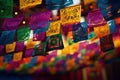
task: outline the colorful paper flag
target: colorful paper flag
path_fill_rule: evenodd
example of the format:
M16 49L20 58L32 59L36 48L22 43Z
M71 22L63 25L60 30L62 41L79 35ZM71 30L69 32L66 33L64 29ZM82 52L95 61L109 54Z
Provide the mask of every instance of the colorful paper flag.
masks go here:
M60 21L54 21L56 22L52 22L51 21L50 26L46 32L46 36L50 36L53 35L61 33L60 32L60 28L61 24L60 26Z
M73 25L72 29L73 27L73 38L74 42L82 41L83 40L87 40L88 38L88 26L86 22L82 22L84 23L80 23Z
M20 4L20 9L22 9L35 6L41 4L42 2L42 0L19 0Z
M15 51L16 43L16 42L11 43L13 44L7 44L6 47L6 53L10 53Z
M58 35L53 35L48 37L47 40L47 51L58 49L60 49L64 48L62 39L62 35L60 34L56 34Z
M25 52L24 57L32 57L32 54L34 49L32 48L30 49L26 49Z
M109 28L110 30L110 34L112 34L116 32L116 26L114 20L109 20L111 21L108 21Z
M109 36L105 36L101 38L100 39L100 43L101 51L105 52L109 50L114 49L114 45L112 37L112 35L107 35Z
M2 31L0 38L0 45L4 45L13 43L14 42L14 38L15 36L16 30L13 30L9 31Z
M42 42L42 43L35 45L34 50L32 56L42 55L46 55L46 42Z
M108 24L105 25L96 27L94 27L94 31L96 35L96 37L100 38L101 37L106 36L110 34L110 32Z
M23 51L25 47L24 42L16 42L16 51L15 49L16 52L21 51Z
M95 9L95 10L89 12L87 17L88 25L89 27L93 27L98 26L105 25L107 22L104 18L102 14L99 9Z
M0 9L0 18L12 18L13 16L13 0L0 0L0 6L1 4Z
M60 9L70 5L73 4L73 0L56 0L58 1L54 0L46 0L46 5L47 9L51 10Z
M13 54L13 61L16 62L22 60L23 52L17 52Z
M81 14L81 5L76 5L78 6L75 6L64 8L60 10L61 22L63 25L68 24L79 23L80 22Z
M8 54L4 56L4 62L8 62L12 61L12 54Z
M17 15L19 16L15 16L14 18L6 18L3 23L2 28L2 30L15 30L19 27L18 26L22 20L23 18L23 16L21 15Z
M18 29L17 34L17 39L19 42L28 40L30 36L30 28L28 27L24 27L26 28L22 28Z
M41 42L45 41L46 35L46 34L47 33L43 32L39 34L34 34L33 37L33 41L43 41Z
M115 1L113 0L105 0L107 1L101 0L97 0L98 5L101 10L102 14L106 20L111 20L119 16L120 16L120 0Z
M29 23L32 30L38 29L41 28L48 27L49 26L49 22L52 12L50 11L44 11L46 12L41 12L33 14L30 18L30 22Z

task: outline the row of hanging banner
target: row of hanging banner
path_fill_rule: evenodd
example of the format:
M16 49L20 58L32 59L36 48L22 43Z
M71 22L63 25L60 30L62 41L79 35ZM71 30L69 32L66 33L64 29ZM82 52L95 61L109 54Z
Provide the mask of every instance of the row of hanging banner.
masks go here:
M40 70L47 70L53 73L57 71L67 71L77 67L84 63L85 64L89 63L89 58L97 54L98 55L105 53L110 53L114 54L119 52L117 50L120 46L120 42L119 44L120 38L120 20L119 22L120 8L119 1L116 1L117 4L106 4L109 2L101 2L104 0L98 0L98 5L100 8L89 12L87 16L87 21L83 22L80 22L81 16L81 5L69 6L69 5L73 4L73 0L63 0L65 1L57 0L46 0L46 6L47 10L43 12L37 12L31 15L28 24L21 24L24 19L24 18L23 14L20 14L13 16L13 0L5 0L7 1L0 0L0 11L0 18L4 18L4 20L1 27L0 40L0 64L1 64L0 68L4 70L4 69L12 71L17 71L24 70L27 72L31 72L31 73L36 71L40 72ZM21 0L19 1L20 5L20 9L28 8L33 6L42 4L42 0ZM52 10L54 10L56 9L60 10L60 20L52 21L51 20ZM104 6L100 6L103 5L104 3ZM86 61L87 58L87 63ZM8 63L10 64L5 64Z

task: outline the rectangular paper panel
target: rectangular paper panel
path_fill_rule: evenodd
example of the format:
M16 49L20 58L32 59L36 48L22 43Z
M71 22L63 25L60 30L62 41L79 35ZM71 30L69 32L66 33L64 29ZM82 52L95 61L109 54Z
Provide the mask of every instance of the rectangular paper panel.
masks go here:
M12 18L13 16L13 0L0 0L0 18Z
M109 36L105 36L101 38L100 39L100 44L101 50L105 52L109 50L114 49L114 45L112 37L112 35L107 35Z
M22 60L23 52L16 52L15 54L14 52L13 59L14 62Z
M28 40L30 36L30 28L28 27L24 27L26 28L22 28L18 29L17 34L17 39L19 42Z
M63 8L72 4L73 4L73 0L46 0L46 5L47 9L52 10Z
M90 11L87 16L88 25L89 27L93 27L98 26L105 25L107 22L104 18L100 10L99 9L95 9L95 10Z
M14 38L15 36L16 30L13 30L9 31L2 31L1 35L0 36L0 45L10 44L14 42Z
M120 16L120 0L115 0L117 1L111 0L97 0L98 5L101 10L101 11L103 15L106 20L110 20L115 18L119 16Z
M106 36L110 34L110 30L108 24L105 25L96 27L94 27L94 31L96 35L96 37L100 38L101 37Z
M81 5L76 5L78 6L75 6L64 8L60 10L61 22L64 26L64 24L69 24L76 23L80 22L81 14Z
M39 34L33 34L33 41L45 41L46 34L47 33L43 32Z
M74 42L82 41L83 40L87 40L88 38L88 27L86 22L82 22L84 23L79 24L81 23L73 25L73 36Z
M38 44L34 47L34 51L32 55L33 56L42 55L46 55L46 42L41 42L43 43Z
M16 42L11 43L13 44L7 44L6 47L6 53L9 53L15 51L16 43Z
M116 26L114 20L109 20L111 21L108 21L109 28L110 30L110 34L112 34L116 32L117 30L116 31Z
M58 49L60 49L64 48L62 39L62 35L60 34L56 34L58 35L53 35L48 37L47 40L47 51Z
M51 15L51 11L44 11L46 12L41 12L33 14L30 18L30 22L29 23L32 30L33 30L45 27L49 26L49 22Z
M8 54L4 56L4 62L10 62L12 59L12 54Z
M24 43L25 42L16 42L16 50L14 50L18 52L19 51L23 51L25 46Z
M52 22L51 21L50 26L47 31L46 34L46 36L49 36L57 34L61 33L60 32L60 28L61 24L60 26L60 21L54 21L56 22Z
M19 25L23 18L23 16L21 15L19 15L13 18L6 18L3 23L2 28L2 30L13 30L17 29L18 25Z
M20 9L21 9L34 6L42 3L42 0L19 0L20 4Z
M32 48L30 49L26 49L25 52L24 57L32 57L32 54L34 49Z

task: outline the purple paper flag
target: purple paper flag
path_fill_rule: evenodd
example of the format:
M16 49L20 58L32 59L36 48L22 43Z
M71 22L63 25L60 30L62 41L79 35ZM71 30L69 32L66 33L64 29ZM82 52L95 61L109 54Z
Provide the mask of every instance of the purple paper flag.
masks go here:
M31 57L33 52L33 49L26 49L24 56L25 57Z
M50 15L51 17L51 11L48 11L44 12L36 13L31 16L29 24L30 24L32 30L35 30L36 29L45 27L49 25Z
M13 30L17 29L18 25L19 25L23 18L23 16L21 15L19 15L13 18L6 18L3 23L2 28L2 30Z
M39 34L34 34L33 36L33 40L36 41L44 41L45 40L45 36L46 36L45 32L43 32Z
M24 49L24 42L17 42L16 45L16 51L23 51Z
M107 22L104 18L102 14L99 9L95 9L97 10L94 10L88 13L87 19L88 23L88 26L91 27L103 25L107 24Z

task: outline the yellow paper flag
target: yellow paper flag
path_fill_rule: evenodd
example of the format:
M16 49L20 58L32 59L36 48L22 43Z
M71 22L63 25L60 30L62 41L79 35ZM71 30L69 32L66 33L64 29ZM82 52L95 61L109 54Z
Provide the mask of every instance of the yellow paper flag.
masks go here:
M16 42L11 43L13 44L7 44L6 47L6 53L9 53L14 51L15 50Z
M14 62L19 61L22 59L23 52L16 52L18 53L14 53L13 57L13 61L16 61Z
M48 29L46 33L46 36L49 36L57 34L61 33L60 32L60 21L55 21L50 23L50 27Z
M20 9L24 9L25 8L34 6L42 3L42 0L22 0L18 1L20 2Z
M81 5L77 5L77 6L68 7L60 10L61 22L63 25L66 24L71 23L69 24L76 23L80 22L81 12Z
M95 27L94 26L94 31L96 35L98 38L109 35L110 33L109 27L107 23L106 25Z

